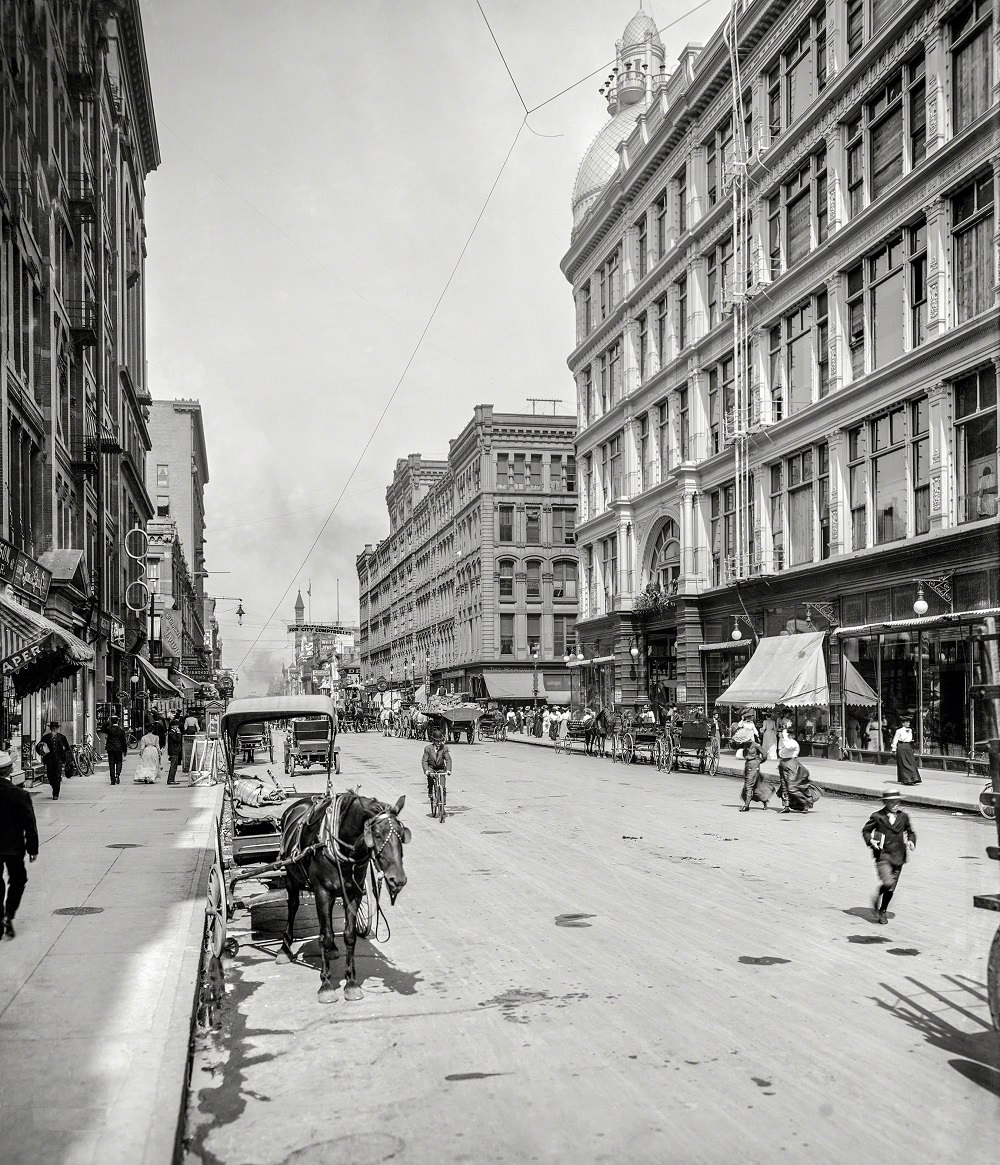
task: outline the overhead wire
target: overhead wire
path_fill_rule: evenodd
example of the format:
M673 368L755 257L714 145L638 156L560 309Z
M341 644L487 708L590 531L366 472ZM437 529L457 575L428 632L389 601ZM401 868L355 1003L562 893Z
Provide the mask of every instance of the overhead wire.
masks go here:
M334 504L266 621L265 626L275 619L277 612L308 561L336 512L398 393L449 288L474 237L524 128L541 137L563 136L541 134L528 125L528 117L603 71L607 64L600 66L537 105L529 108L522 95L505 56L479 0L477 5L506 71L525 113L483 203L441 291L394 386L352 468ZM716 0L702 0L657 30L662 33L675 26L691 15ZM244 654L236 669L242 668L251 653L261 640L263 631L254 640ZM237 190L216 173L217 178L230 188L266 221L271 222ZM295 245L295 241L273 222L275 229ZM330 272L341 283L340 277Z

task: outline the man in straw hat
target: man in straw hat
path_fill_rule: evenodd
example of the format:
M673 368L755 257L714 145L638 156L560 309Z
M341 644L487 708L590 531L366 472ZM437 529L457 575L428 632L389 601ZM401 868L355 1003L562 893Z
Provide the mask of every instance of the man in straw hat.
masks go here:
M882 795L883 806L872 814L862 830L864 842L873 852L880 884L872 903L878 924L887 924L887 910L896 888L901 871L910 851L915 850L916 834L908 815L901 807L901 794L897 789L885 788Z
M31 798L27 791L15 787L12 782L13 762L8 752L0 752L0 912L3 916L3 933L10 938L15 938L14 920L27 880L24 860L26 853L32 863L36 860L39 846L37 828ZM4 885L4 870L9 886Z

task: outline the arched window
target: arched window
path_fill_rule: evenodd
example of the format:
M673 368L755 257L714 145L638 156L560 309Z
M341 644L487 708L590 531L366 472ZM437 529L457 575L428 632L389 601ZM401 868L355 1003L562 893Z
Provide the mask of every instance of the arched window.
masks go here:
M672 519L667 519L655 541L651 553L649 569L650 581L659 583L662 590L669 591L675 590L680 573L680 545L678 524Z
M514 599L514 564L513 560L501 560L498 564L499 594L499 599Z

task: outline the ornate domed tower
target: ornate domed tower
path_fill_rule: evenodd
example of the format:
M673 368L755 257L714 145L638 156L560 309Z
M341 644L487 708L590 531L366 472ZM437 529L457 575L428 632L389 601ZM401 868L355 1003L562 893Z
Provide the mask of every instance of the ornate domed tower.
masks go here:
M616 43L616 64L599 91L606 101L611 120L602 128L586 153L579 168L573 194L573 226L577 227L618 168L618 145L630 134L639 116L651 103L655 79L663 79L665 50L654 22L649 14L641 9L629 20L622 38Z

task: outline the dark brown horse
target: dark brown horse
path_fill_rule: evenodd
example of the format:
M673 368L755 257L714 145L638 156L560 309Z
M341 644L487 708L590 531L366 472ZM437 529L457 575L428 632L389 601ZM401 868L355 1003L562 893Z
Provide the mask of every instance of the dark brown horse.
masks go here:
M606 710L602 706L584 731L585 750L587 755L592 755L596 750L599 755L603 755L606 747L606 741L610 728L610 719Z
M401 796L394 807L350 791L316 801L308 798L295 801L282 815L282 858L286 861L288 908L287 923L277 961L283 963L293 960L292 942L294 921L302 889L312 890L321 932L322 964L319 1002L332 1004L337 994L330 963L338 956L332 921L332 907L338 897L344 904L346 963L345 1000L358 1000L364 998L355 973L355 950L358 907L364 893L364 882L370 861L382 872L392 903L407 881L403 866L403 845L411 839L410 831L398 819L406 798Z

